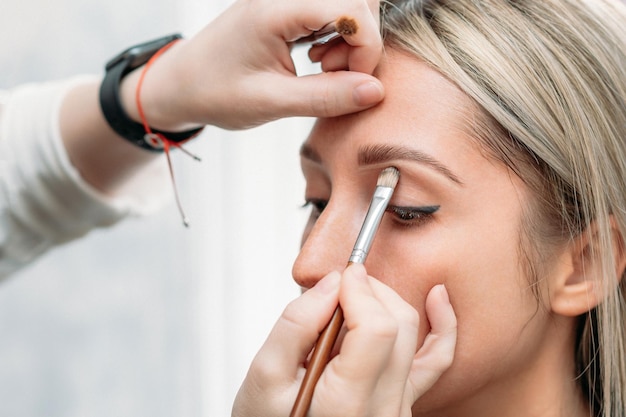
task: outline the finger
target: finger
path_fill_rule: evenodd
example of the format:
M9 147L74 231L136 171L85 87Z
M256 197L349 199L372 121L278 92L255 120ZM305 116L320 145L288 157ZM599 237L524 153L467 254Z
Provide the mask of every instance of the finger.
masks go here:
M322 70L327 71L348 70L348 59L350 47L347 43L340 39L332 43L323 45L313 46L308 52L309 59L313 62L320 62L322 65ZM331 65L331 61L340 61L341 65Z
M452 306L449 300L446 288L442 285L436 285L429 293L426 300L426 313L431 326L431 330L415 356L413 363L409 380L412 388L408 400L412 405L423 393L427 391L452 364L456 345L457 329L457 320Z
M349 70L349 56L351 47L344 42L341 42L328 49L320 61L322 70L326 72L332 71Z
M379 30L377 21L370 12L362 17L362 22L365 29L354 35L344 36L344 40L352 47L349 54L349 70L356 71L372 74L381 59L383 49L381 36Z
M334 46L336 42L327 44L315 45L310 48L308 52L308 56L311 62L320 62L325 54L330 49Z
M409 304L396 292L388 286L374 278L370 276L370 284L377 298L385 308L395 319L398 325L399 332L396 341L396 352L401 353L397 358L400 365L408 371L406 364L412 364L417 347L417 337L419 329L419 316L416 310Z
M372 406L377 410L373 415L397 415L403 401L405 388L407 384L407 380L414 358L418 342L419 316L416 310L391 288L374 278L370 278L371 285L378 299L394 317L398 325L398 332L391 357L386 369L379 381L376 391L376 395L382 401L375 401Z
M355 380L345 379L331 373L326 374L325 382L332 385L335 392L339 392L345 404L345 393L350 392L351 401L340 410L335 406L331 409L333 415L368 415L372 416L391 415L401 415L405 388L407 384L407 378L416 349L418 328L418 315L415 309L403 300L394 290L372 277L367 277L370 290L366 292L375 299L379 306L375 309L363 304L363 310L367 313L371 313L377 318L387 315L393 323L390 328L397 328L396 336L386 344L378 340L373 344L375 352L371 351L361 337L357 345L366 351L364 360L359 361L357 352L348 345L355 339L355 330L351 325L349 320L350 308L344 294L355 294L355 290L347 286L350 277L344 273L344 284L341 288L340 300L348 312L348 329L347 338L341 346L339 359L329 365L330 370L336 365L341 366L344 358L353 358L363 372L356 376L352 370L351 375ZM323 404L334 401L332 395L324 391L317 391L316 411L324 411ZM368 324L372 323L372 317L365 317L362 310L357 316ZM372 335L378 332L369 330ZM354 268L363 269L362 265Z
M372 60L372 63L366 63L363 65L372 65L376 66L380 60L381 54L373 54L368 50L361 47L355 47L351 46L345 42L340 41L332 44L312 48L309 52L309 57L312 62L320 62L322 70L326 72L344 70L355 70L353 61L360 58L357 57L359 53L364 52L366 60Z
M301 368L322 330L328 322L338 303L338 295L340 276L339 272L333 272L324 277L318 284L290 303L283 312L253 362L253 367L257 378L267 378L273 385L280 378L293 380ZM261 387L263 381L259 381Z
M394 345L389 355L388 363L375 382L375 386L369 396L367 406L368 416L384 416L388 415L399 416L410 416L410 405L405 400L406 396L407 381L417 346L419 317L417 311L407 303L393 290L370 276L370 282L377 298L394 317L397 323L398 330Z
M376 66L382 52L382 40L380 34L378 20L378 8L371 9L367 3L359 0L331 2L323 7L317 2L306 1L302 2L294 1L278 5L280 11L272 7L271 14L267 19L270 30L289 42L309 35L312 31L320 29L333 21L337 31L341 33L348 44L357 48L350 61L350 69L371 74ZM282 19L276 19L276 15L285 17ZM267 13L267 10L261 10L260 13Z
M398 330L396 322L375 295L363 266L357 264L348 267L343 273L340 294L340 302L344 311L347 332L339 353L329 364L330 372L325 375L326 381L340 387L348 388L363 400L368 399L376 386L378 378L388 365L390 355L393 350Z
M323 73L298 77L291 77L279 75L272 75L271 81L259 84L263 89L259 96L265 98L265 109L273 114L268 115L268 120L286 116L332 117L364 110L377 104L383 99L384 91L382 84L378 79L365 74L346 71ZM288 96L283 93L289 91Z

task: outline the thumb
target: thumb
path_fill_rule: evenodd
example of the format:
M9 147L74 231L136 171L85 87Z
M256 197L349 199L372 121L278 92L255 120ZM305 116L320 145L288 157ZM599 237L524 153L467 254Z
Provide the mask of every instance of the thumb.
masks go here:
M281 96L275 98L274 103L279 103L283 106L280 110L284 116L295 116L332 117L362 111L379 103L384 98L384 89L381 82L376 78L367 74L350 71L339 71L335 72L327 72L311 75L281 79L278 88L274 89L274 93ZM285 97L285 91L290 93Z
M415 356L409 378L411 389L406 393L411 397L407 404L413 404L422 394L428 390L451 365L455 354L457 331L457 322L455 313L449 299L447 291L444 285L436 285L429 293L426 300L426 312L427 318L431 325L431 331L426 337L422 345Z

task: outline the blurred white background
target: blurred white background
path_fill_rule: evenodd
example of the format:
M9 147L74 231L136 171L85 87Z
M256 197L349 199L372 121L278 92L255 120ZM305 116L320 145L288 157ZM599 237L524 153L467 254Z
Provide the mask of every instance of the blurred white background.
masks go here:
M178 152L173 157L182 200L191 221L191 229L183 229L174 202L149 218L131 220L110 229L92 232L88 237L52 251L30 267L0 284L0 416L93 417L228 416L235 393L251 360L286 303L297 296L298 289L291 280L290 269L297 252L300 232L307 214L302 210L303 186L296 153L310 126L311 120L289 119L244 132L226 132L210 127L189 148L204 159L199 164ZM190 36L215 17L230 3L225 0L56 0L3 0L0 9L0 88L5 89L23 83L58 79L84 73L101 74L106 60L130 45L178 31Z

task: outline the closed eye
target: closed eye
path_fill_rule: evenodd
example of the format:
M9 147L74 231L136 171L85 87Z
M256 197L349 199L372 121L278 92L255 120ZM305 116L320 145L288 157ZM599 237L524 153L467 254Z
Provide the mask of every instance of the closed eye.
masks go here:
M403 226L417 226L432 218L432 215L439 210L440 206L436 205L412 207L408 206L399 206L389 205L386 210L388 212L392 214L395 221Z

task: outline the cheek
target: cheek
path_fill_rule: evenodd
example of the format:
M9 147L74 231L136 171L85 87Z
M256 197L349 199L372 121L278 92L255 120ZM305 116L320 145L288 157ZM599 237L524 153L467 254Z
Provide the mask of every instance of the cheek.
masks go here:
M452 233L439 229L436 237L423 233L418 240L409 233L382 234L370 256L369 273L393 288L418 311L421 319L418 346L421 346L430 329L424 308L426 296L433 286L441 283L445 284L457 316L458 334L453 364L432 389L419 401L420 407L435 408L451 402L472 397L484 387L494 385L523 371L529 361L528 355L536 351L536 345L540 339L542 317L520 267L517 241L489 229L489 233L457 228Z
M520 267L517 239L511 238L515 233L502 232L498 233L453 228L454 232L440 229L435 233L406 230L382 235L373 248L368 269L369 273L394 289L417 310L421 318L419 338L421 344L430 329L424 308L426 296L433 286L444 283L448 291L458 319L458 344L460 356L465 356L475 361L493 348L493 352L508 349L517 341L521 330L536 311L536 303Z

